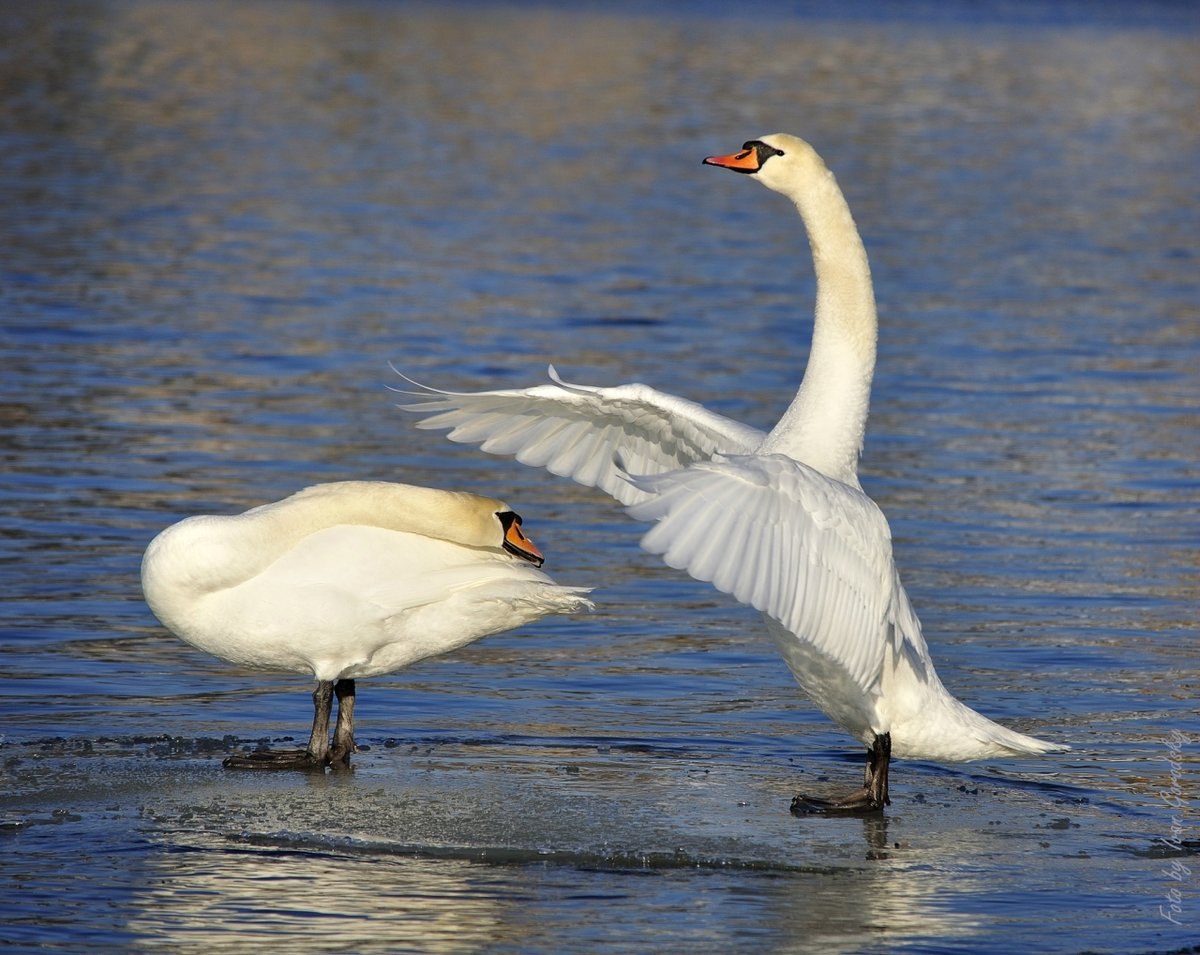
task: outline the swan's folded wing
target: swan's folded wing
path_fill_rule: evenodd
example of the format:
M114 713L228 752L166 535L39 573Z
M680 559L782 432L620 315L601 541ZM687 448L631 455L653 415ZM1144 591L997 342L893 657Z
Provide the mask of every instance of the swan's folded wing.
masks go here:
M718 453L747 453L759 445L766 434L706 410L699 405L636 383L606 388L565 383L550 367L551 383L531 388L464 393L444 392L405 378L422 390L404 393L425 397L423 402L399 406L405 410L429 414L416 425L424 429L450 428L448 437L455 442L479 444L486 453L515 456L517 460L607 492L625 505L643 500L647 495L625 479L616 461L631 473L651 475L684 467Z
M641 541L644 549L662 556L668 565L683 570L758 609L841 664L862 689L876 685L892 630L890 622L895 580L889 528L880 510L865 494L784 456L726 456L674 472L629 478L649 496L628 510L637 519L657 522Z

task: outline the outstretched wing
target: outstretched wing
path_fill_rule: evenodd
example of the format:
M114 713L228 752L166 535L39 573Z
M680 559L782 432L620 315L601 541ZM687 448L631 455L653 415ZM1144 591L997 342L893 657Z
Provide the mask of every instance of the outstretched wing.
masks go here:
M749 453L763 441L765 433L708 411L696 403L637 384L606 387L585 386L564 382L550 365L550 384L523 389L459 393L435 389L400 375L420 390L400 393L426 398L421 402L399 406L404 410L427 414L416 426L425 429L450 428L448 437L455 442L478 444L486 453L515 456L522 463L546 468L551 472L603 490L625 505L643 500L648 495L626 479L617 462L631 473L650 475L682 468L720 453Z
M895 578L889 527L881 511L862 491L829 478L803 464L781 455L732 455L696 464L683 470L629 478L648 497L627 510L636 519L658 522L641 541L644 549L662 556L668 565L683 570L767 614L793 634L835 660L864 691L874 686L883 665L887 642L897 637L892 622Z

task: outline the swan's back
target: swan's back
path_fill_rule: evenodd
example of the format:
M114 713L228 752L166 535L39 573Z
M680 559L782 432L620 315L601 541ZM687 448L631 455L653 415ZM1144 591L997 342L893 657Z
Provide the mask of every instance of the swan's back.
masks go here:
M496 522L494 546L475 545L367 523L359 501L341 501L351 522L342 523L322 504L320 518L309 505L320 496L306 493L234 516L190 518L164 531L148 548L143 563L143 587L147 601L164 625L190 644L240 666L313 673L319 680L386 673L431 654L446 652L486 635L515 627L552 613L575 613L592 608L582 589L562 587L532 565L501 549L501 525Z

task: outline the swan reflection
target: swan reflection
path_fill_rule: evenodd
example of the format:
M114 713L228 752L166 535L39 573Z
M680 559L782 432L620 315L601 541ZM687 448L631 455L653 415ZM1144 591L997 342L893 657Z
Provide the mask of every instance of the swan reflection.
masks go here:
M245 848L169 852L156 856L130 926L147 948L159 948L168 940L173 951L211 951L236 946L285 944L291 950L395 951L398 947L432 953L473 951L507 937L501 915L511 903L499 897L485 870L467 861L331 854L297 846L291 849Z

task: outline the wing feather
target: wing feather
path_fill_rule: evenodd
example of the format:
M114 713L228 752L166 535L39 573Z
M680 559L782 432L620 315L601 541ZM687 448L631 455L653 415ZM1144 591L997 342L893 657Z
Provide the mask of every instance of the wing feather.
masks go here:
M682 470L629 478L648 497L628 508L634 518L656 522L643 539L643 546L677 567L767 614L796 636L836 660L863 689L875 686L885 658L895 587L890 532L880 509L860 490L831 479L784 455L731 455L697 463Z
M425 429L449 429L448 438L459 443L477 444L488 453L514 456L520 461L598 488L627 505L643 500L647 494L626 480L617 460L635 473L649 475L680 469L719 453L748 453L761 445L765 433L709 411L697 404L636 383L607 388L565 383L550 366L551 383L530 388L463 393L441 391L400 375L418 390L399 392L424 399L400 408L426 415L416 426Z

